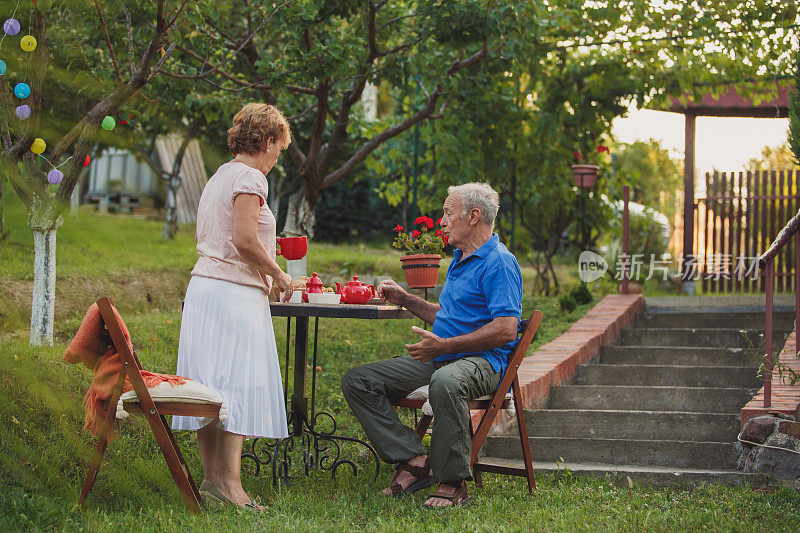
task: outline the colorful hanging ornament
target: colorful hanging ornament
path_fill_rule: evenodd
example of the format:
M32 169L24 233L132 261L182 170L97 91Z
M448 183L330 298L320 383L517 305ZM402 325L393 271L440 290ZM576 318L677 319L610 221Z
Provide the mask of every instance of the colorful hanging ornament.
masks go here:
M113 130L116 125L116 123L115 119L111 116L106 116L103 120L101 124L102 128L108 131L109 131Z
M63 173L59 170L54 168L49 171L47 175L47 179L50 184L58 184L62 181L63 177Z
M28 84L23 82L19 82L21 83L16 84L14 88L14 93L17 98L24 99L30 96L31 90Z
M4 75L7 69L7 67L6 63L2 60L0 60L0 75Z
M46 148L46 144L44 140L40 138L35 138L31 146L31 151L36 154L42 154Z
M36 39L31 35L27 35L22 37L20 41L20 45L22 49L27 52L31 52L36 49L37 43Z
M17 106L15 110L15 114L18 118L23 120L28 119L31 115L31 107L26 104L22 104L24 105Z
M91 159L89 155L87 155L83 166L84 168L90 165Z
M18 34L21 28L20 24L17 20L13 18L9 18L4 22L3 27L4 32L8 35L12 36Z

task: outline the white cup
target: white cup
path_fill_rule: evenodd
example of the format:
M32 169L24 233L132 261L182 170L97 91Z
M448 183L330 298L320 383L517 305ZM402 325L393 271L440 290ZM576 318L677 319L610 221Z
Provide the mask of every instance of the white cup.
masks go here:
M302 301L302 291L296 290L294 291L293 291L292 295L289 300L290 303L301 303Z

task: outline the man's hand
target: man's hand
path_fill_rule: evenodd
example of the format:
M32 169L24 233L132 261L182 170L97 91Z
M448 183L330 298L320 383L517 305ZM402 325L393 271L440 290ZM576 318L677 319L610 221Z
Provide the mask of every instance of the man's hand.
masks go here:
M422 337L420 341L414 344L406 344L405 347L411 356L416 360L422 362L428 362L433 360L440 355L448 352L445 340L430 332L416 326L412 326L412 331Z
M383 280L378 285L376 290L377 296L383 300L396 305L402 305L402 297L405 292L394 280Z

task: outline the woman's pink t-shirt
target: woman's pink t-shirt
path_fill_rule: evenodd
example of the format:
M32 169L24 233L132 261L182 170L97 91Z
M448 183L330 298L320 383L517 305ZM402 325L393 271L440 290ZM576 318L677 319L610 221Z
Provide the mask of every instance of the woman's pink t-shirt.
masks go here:
M238 161L232 161L222 165L207 183L202 193L198 208L196 230L197 251L200 257L192 271L192 275L208 277L245 285L257 287L269 292L272 284L271 276L260 275L259 271L244 262L232 242L233 216L234 198L241 193L254 194L258 196L261 204L258 220L258 237L273 260L276 254L276 221L267 204L268 184L266 177L262 172Z

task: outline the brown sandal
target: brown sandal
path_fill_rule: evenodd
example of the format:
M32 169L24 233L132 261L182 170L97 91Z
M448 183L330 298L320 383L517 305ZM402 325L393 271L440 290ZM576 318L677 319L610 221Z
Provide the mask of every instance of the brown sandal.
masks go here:
M396 469L390 481L391 496L396 497L406 494L410 494L428 487L436 483L436 479L430 467L430 461L427 457L423 466L417 466L411 465L406 462L402 462L396 465ZM402 471L408 472L417 479L404 490L401 484L397 483L397 479Z
M463 479L460 484L452 494L443 492L440 490L430 494L423 507L427 509L443 509L458 506L463 506L468 504L472 501L467 491L466 483ZM428 505L428 502L434 498L449 500L452 504L444 506L436 506Z

